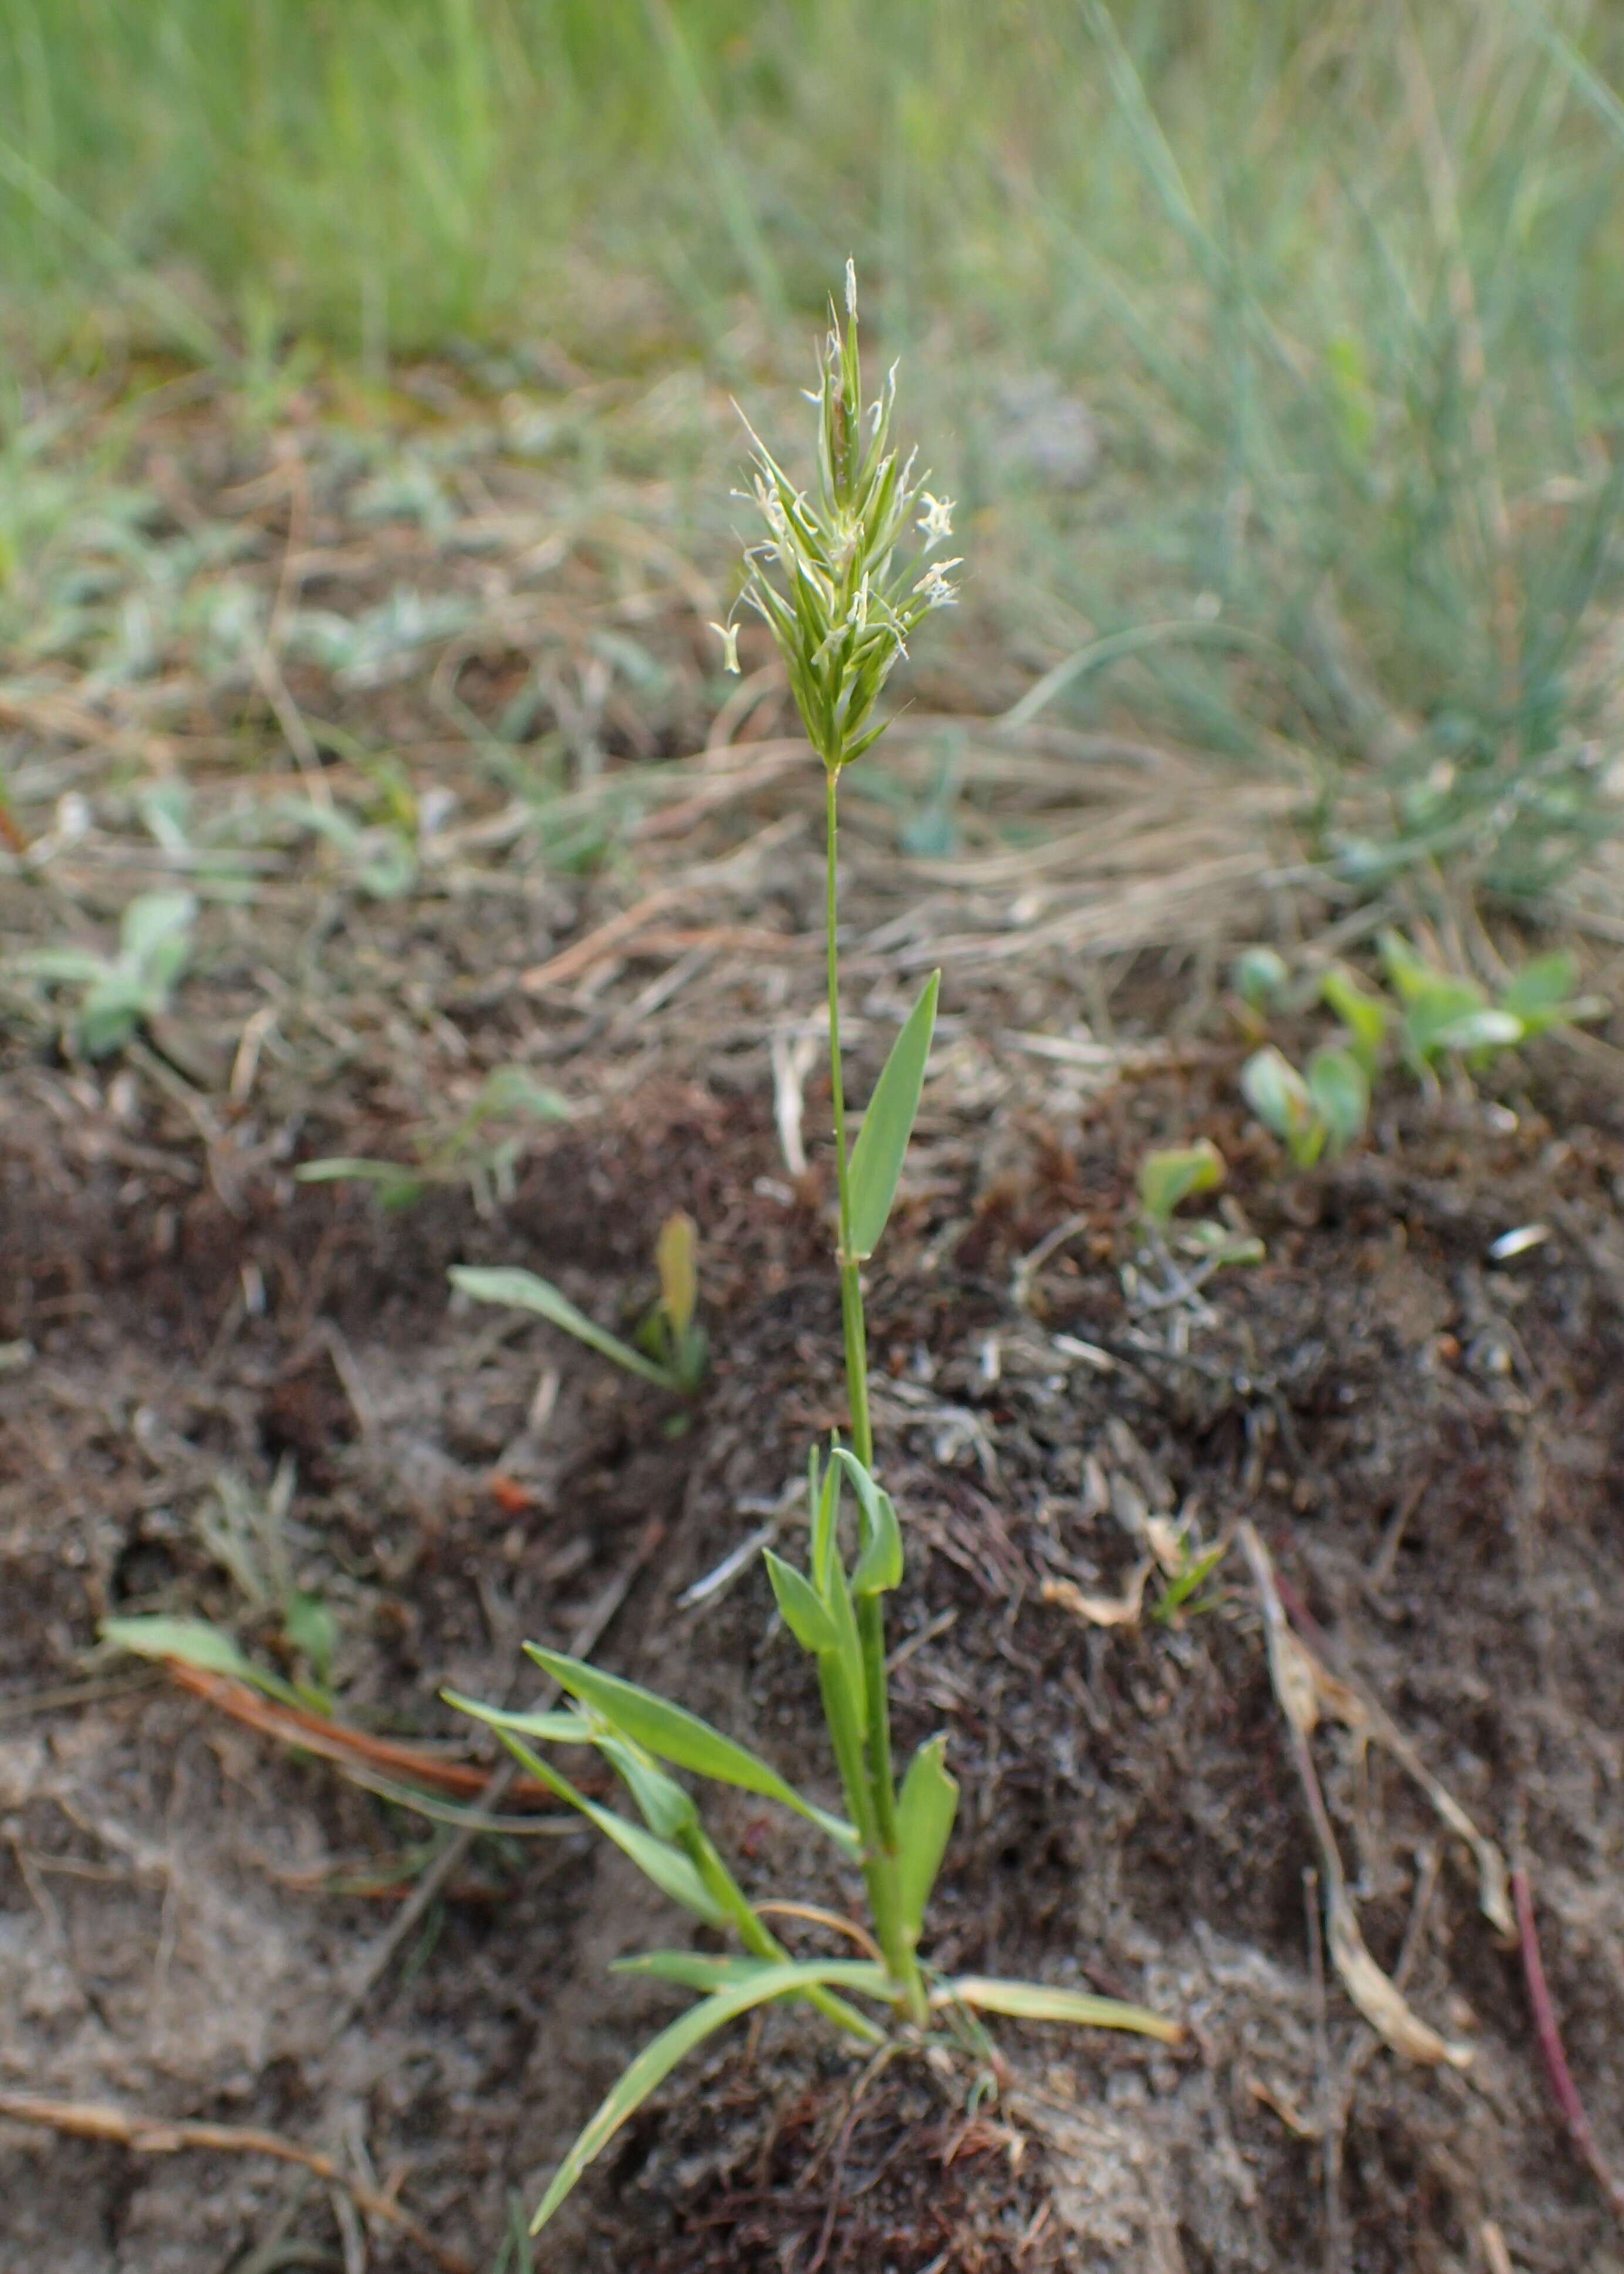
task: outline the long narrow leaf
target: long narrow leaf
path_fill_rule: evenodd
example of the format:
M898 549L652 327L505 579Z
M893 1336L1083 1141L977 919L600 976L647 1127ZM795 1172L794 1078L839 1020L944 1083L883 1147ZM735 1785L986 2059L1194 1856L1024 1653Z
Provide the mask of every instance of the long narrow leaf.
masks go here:
M941 974L933 972L891 1050L852 1152L850 1168L852 1249L857 1258L868 1257L876 1248L891 1211L919 1103L933 1035Z
M572 1694L658 1757L703 1776L774 1799L825 1831L853 1858L859 1853L853 1826L806 1800L763 1759L695 1716L656 1694L568 1656L526 1644L527 1653Z
M254 1664L226 1631L201 1619L154 1615L105 1618L99 1623L101 1639L133 1654L154 1660L175 1660L212 1673L223 1675L257 1688L282 1703L303 1708L307 1702L289 1683Z
M595 1743L593 1727L590 1718L573 1708L538 1713L517 1712L490 1706L448 1689L442 1689L440 1694L447 1704L497 1729L549 1742L589 1744Z
M1116 1999L1030 1983L961 1976L946 1981L933 1995L933 2002L954 2001L981 2010L1026 2019L1128 2030L1152 2037L1169 2044L1183 2041L1183 2027L1147 2009Z
M497 1730L502 1743L528 1772L572 1805L627 1856L660 1891L710 1925L726 1924L724 1913L710 1894L688 1856L648 1829L593 1802L509 1730Z
M944 1766L945 1737L938 1736L919 1747L904 1781L898 1803L898 1836L900 1895L905 1926L912 1939L918 1939L928 1900L937 1876L956 1814L960 1788Z
M707 1995L736 1983L755 1979L763 1962L755 1958L673 1950L646 1953L612 1962L609 1970L613 1973L656 1979Z
M532 1311L626 1369L667 1389L674 1386L670 1372L624 1342L583 1313L552 1284L521 1268L455 1266L448 1274L453 1284L475 1299Z
M530 2233L539 2232L605 2145L687 2054L730 2021L758 2006L821 1985L848 1988L875 1995L886 1994L883 1970L861 1961L762 1962L746 1978L733 1979L677 2019L632 2061L581 2133L553 2179L532 2220Z
M616 1769L651 1833L662 1840L679 1843L699 1825L695 1803L685 1788L649 1757L644 1748L606 1728L599 1742L599 1750Z

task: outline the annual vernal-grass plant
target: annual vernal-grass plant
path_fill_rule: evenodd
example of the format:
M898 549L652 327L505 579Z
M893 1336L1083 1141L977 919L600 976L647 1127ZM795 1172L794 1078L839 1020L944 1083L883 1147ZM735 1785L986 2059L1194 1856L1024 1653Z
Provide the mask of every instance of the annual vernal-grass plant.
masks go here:
M930 493L894 441L895 370L866 403L859 361L854 278L848 266L844 321L834 309L819 377L816 477L804 490L755 434L754 496L766 534L748 550L741 602L765 621L784 659L808 740L825 776L829 1040L849 1442L810 1450L808 1470L808 1552L803 1567L768 1553L768 1573L783 1623L815 1666L838 1807L794 1786L761 1754L667 1699L574 1657L531 1645L530 1654L570 1700L564 1710L515 1713L459 1697L453 1701L489 1724L530 1773L583 1814L671 1900L731 1946L725 1954L676 1947L623 1962L623 1969L695 1992L695 2001L632 2061L560 2164L532 2222L543 2225L610 2139L688 2052L739 2015L776 2001L806 2004L853 2045L876 2054L943 2043L987 2052L979 2015L992 2013L1134 2030L1171 2042L1178 2029L1147 2009L1068 1989L941 1973L929 1963L927 1909L954 1824L959 1796L941 1735L926 1740L898 1780L891 1743L884 1605L904 1576L905 1531L877 1463L870 1417L861 1271L886 1229L920 1098L935 1020L939 974L930 977L896 1040L854 1140L849 1136L840 1047L837 833L841 776L883 732L877 700L919 622L952 600L951 562L934 554L951 532L951 503ZM801 1900L752 1900L718 1845L682 1774L760 1796L812 1825L866 1896L866 1920L821 1910ZM623 1815L590 1796L552 1759L553 1748L593 1750L616 1773L632 1805ZM818 1917L847 1945L838 1957L793 1956L771 1923L788 1913ZM736 624L719 627L730 663L736 660Z

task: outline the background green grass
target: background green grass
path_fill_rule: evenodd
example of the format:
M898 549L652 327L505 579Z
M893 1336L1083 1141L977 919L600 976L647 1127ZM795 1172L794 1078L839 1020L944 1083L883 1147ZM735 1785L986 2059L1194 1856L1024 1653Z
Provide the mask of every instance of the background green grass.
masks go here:
M300 342L379 370L394 358L546 341L603 367L696 358L725 378L793 350L849 249L886 349L908 351L915 410L980 531L980 596L1010 651L1074 712L1109 703L1239 760L1284 741L1323 772L1327 838L1353 867L1447 854L1502 885L1538 885L1601 827L1611 747L1600 629L1617 580L1624 321L1624 11L1557 0L12 0L0 21L0 269L13 370L95 362L114 314L153 343L266 372Z

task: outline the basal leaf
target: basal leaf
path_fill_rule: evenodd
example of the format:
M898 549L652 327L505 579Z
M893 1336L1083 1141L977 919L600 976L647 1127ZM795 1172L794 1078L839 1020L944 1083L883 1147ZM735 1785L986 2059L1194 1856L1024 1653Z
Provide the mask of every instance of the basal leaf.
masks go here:
M1031 1983L963 1977L948 1979L932 1996L932 2003L956 2000L976 2010L1002 2014L1018 2018L1127 2030L1152 2037L1169 2044L1183 2041L1184 2028L1145 2008L1109 1998Z
M197 915L197 902L190 893L180 892L158 892L137 896L125 907L121 923L121 953L134 968L144 971L153 956L176 939L184 939Z
M468 1119L477 1125L490 1118L523 1113L539 1119L560 1120L570 1118L571 1110L568 1101L557 1091L538 1081L523 1065L510 1065L494 1068L481 1085Z
M663 1223L656 1245L656 1260L665 1310L678 1344L686 1337L693 1321L697 1292L695 1255L697 1235L693 1218L679 1210Z
M698 1774L774 1799L823 1829L850 1856L857 1854L857 1841L852 1826L805 1799L764 1761L699 1718L656 1694L568 1656L527 1644L526 1652L569 1692L657 1757Z
M1522 1020L1514 1013L1487 1005L1477 1005L1438 1024L1431 1037L1433 1046L1463 1053L1514 1046L1524 1038L1525 1029Z
M1312 1055L1307 1067L1307 1084L1315 1109L1327 1129L1333 1155L1341 1154L1364 1133L1370 1110L1370 1086L1365 1069L1355 1053L1349 1049L1322 1048Z
M1577 980L1577 964L1573 955L1566 951L1557 951L1531 959L1515 972L1500 998L1504 1008L1523 1018L1560 1010L1571 997Z
M1266 945L1258 945L1244 951L1231 966L1231 983L1241 999L1254 1010L1262 1011L1279 1002L1290 979L1288 966L1276 950Z
M1325 1134L1307 1085L1300 1073L1274 1045L1268 1045L1247 1060L1240 1075L1240 1086L1247 1103L1270 1132L1282 1140L1299 1166L1310 1166L1318 1155Z
M292 1171L297 1181L312 1184L351 1180L373 1186L386 1206L406 1206L421 1197L426 1187L421 1177L403 1165L387 1161L358 1156L332 1156L301 1163Z
M146 993L138 978L116 967L109 969L90 986L81 1004L76 1027L79 1044L88 1057L100 1058L127 1041L149 1008Z
M1165 1225L1185 1198L1216 1188L1224 1181L1227 1168L1222 1155L1212 1141L1204 1139L1191 1146L1162 1148L1150 1152L1141 1163L1137 1183L1144 1214L1154 1224Z
M1389 1006L1380 996L1364 987L1350 967L1338 963L1327 969L1320 984L1323 998L1348 1028L1352 1048L1367 1076L1374 1072L1380 1055L1389 1018Z
M102 1639L118 1648L152 1660L171 1660L247 1683L289 1705L303 1705L297 1692L289 1684L249 1660L229 1633L202 1619L152 1615L103 1618L98 1629Z
M26 951L6 959L5 968L23 976L34 978L49 983L89 984L102 978L109 968L103 957L91 950L64 946Z
M575 2142L551 2182L532 2220L530 2233L539 2232L601 2150L685 2056L730 2021L758 2006L817 1986L835 1986L884 1997L888 1987L882 1969L861 1961L761 1962L748 1975L729 1981L663 2030L628 2067Z
M876 1250L891 1211L917 1111L933 1035L940 980L938 972L932 974L892 1047L852 1151L850 1165L851 1219L850 1232L853 1254L861 1260Z

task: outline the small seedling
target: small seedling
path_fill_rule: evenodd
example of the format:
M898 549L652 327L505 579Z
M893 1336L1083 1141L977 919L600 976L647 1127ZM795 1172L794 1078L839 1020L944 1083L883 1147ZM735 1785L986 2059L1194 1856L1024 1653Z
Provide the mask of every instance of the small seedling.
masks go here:
M294 1465L284 1459L267 1491L259 1493L231 1470L217 1476L213 1498L199 1510L195 1521L201 1545L234 1581L251 1617L274 1625L286 1655L299 1670L290 1680L265 1669L246 1655L226 1630L203 1619L155 1615L109 1619L102 1623L102 1639L139 1656L182 1662L247 1683L282 1703L327 1716L334 1711L334 1668L339 1640L338 1623L327 1600L296 1582L289 1552L289 1521L295 1484Z
M416 832L406 824L396 800L387 800L384 818L371 825L361 824L333 805L319 804L310 799L283 799L279 809L285 818L333 847L352 883L368 898L380 900L400 898L411 889L417 878L418 863Z
M142 1658L161 1662L173 1660L207 1673L222 1675L259 1690L282 1704L301 1709L330 1710L330 1702L314 1700L310 1691L282 1678L247 1656L226 1629L203 1618L152 1614L108 1617L100 1622L99 1638L109 1645Z
M1278 948L1247 948L1230 966L1230 982L1239 1010L1239 1020L1251 1035L1267 1033L1270 1013L1281 1009L1288 998L1290 974Z
M1431 1074L1446 1055L1455 1055L1474 1067L1486 1065L1497 1052L1556 1027L1604 1016L1606 1006L1601 998L1575 996L1576 967L1572 957L1559 952L1533 960L1515 975L1496 999L1475 983L1429 964L1400 933L1389 930L1379 941L1385 969L1402 1007L1400 1035L1402 1051L1416 1071Z
M1571 957L1560 952L1535 959L1515 974L1496 999L1477 983L1430 964L1398 931L1381 935L1381 959L1397 1001L1368 988L1347 965L1333 964L1320 983L1322 998L1343 1022L1341 1040L1316 1049L1301 1073L1274 1044L1267 1045L1247 1060L1241 1075L1242 1092L1258 1118L1286 1147L1297 1166L1310 1168L1325 1154L1335 1159L1362 1136L1368 1124L1373 1086L1384 1068L1390 1042L1417 1077L1435 1087L1440 1063L1451 1056L1470 1068L1482 1068L1501 1051L1552 1028L1602 1015L1606 1006L1600 998L1575 995L1576 968Z
M688 1213L678 1210L663 1224L656 1246L656 1261L661 1292L636 1335L637 1345L656 1359L687 1394L693 1394L703 1379L709 1356L708 1336L695 1317L697 1299L696 1227Z
M528 1715L455 1699L491 1725L530 1773L585 1816L668 1897L735 1946L728 1955L681 1948L622 1962L622 1969L698 1992L696 2001L634 2059L559 2165L531 2224L544 2225L594 2158L684 2056L733 2019L778 1999L803 2000L853 2042L879 2052L936 2042L986 2049L976 2015L990 2012L1130 2029L1171 2040L1179 2030L1147 2010L1071 1990L941 1974L921 1958L927 1903L947 1849L959 1798L941 1736L924 1742L898 1787L892 1760L883 1600L902 1579L905 1540L897 1510L876 1475L869 1406L861 1269L886 1229L921 1096L934 1026L939 975L930 978L891 1049L855 1141L848 1143L839 1029L837 820L840 776L884 731L874 706L914 628L955 597L946 568L905 562L901 549L917 530L928 552L951 531L951 505L930 495L891 444L895 372L871 408L861 402L853 276L848 267L846 322L835 312L819 380L819 472L815 493L803 493L756 436L756 497L769 538L748 553L744 599L772 631L826 786L826 911L830 1054L838 1206L838 1250L851 1441L808 1461L809 1555L804 1570L770 1554L767 1572L786 1628L815 1663L843 1816L802 1794L762 1757L664 1698L573 1658L532 1647L530 1654L573 1702L568 1709ZM840 1923L861 1957L793 1959L767 1922L784 1907L750 1901L703 1826L695 1801L672 1769L769 1798L815 1827L864 1882L870 1924ZM470 1292L525 1303L618 1357L621 1348L530 1274L454 1274ZM620 1778L636 1813L622 1817L590 1798L535 1748L540 1743L594 1749ZM737 629L720 627L728 665L736 666Z
M1187 1550L1181 1546L1178 1567L1169 1573L1151 1613L1157 1624L1177 1626L1215 1608L1222 1597L1217 1590L1199 1593L1228 1552L1229 1541L1223 1540L1206 1548L1198 1543Z
M171 996L191 958L197 904L192 895L176 891L139 895L123 911L118 955L109 959L92 950L64 946L28 951L10 959L9 969L49 986L77 987L81 990L72 1028L77 1046L90 1058L107 1056L130 1040L139 1028L168 1013Z
M708 1358L708 1338L694 1315L696 1303L695 1231L691 1219L680 1211L664 1224L655 1250L661 1294L636 1332L635 1343L628 1343L589 1317L550 1282L522 1268L457 1266L449 1274L453 1284L473 1299L533 1312L634 1374L686 1398L694 1396L703 1381Z
M1322 977L1321 990L1325 1001L1342 1020L1348 1035L1347 1047L1361 1066L1368 1081L1373 1081L1382 1058L1393 1014L1391 1005L1379 994L1366 988L1348 965L1333 964Z
M515 1135L491 1141L490 1123L519 1118L552 1122L569 1118L568 1102L519 1065L495 1068L485 1080L469 1109L447 1128L425 1133L412 1140L419 1158L413 1164L364 1156L328 1156L301 1163L293 1173L303 1183L357 1182L371 1186L386 1209L412 1207L429 1188L466 1184L479 1215L487 1216L513 1197L517 1167L525 1149L524 1138Z
M1244 1096L1264 1126L1284 1142L1298 1167L1311 1166L1324 1148L1327 1132L1315 1110L1307 1082L1277 1047L1270 1043L1252 1057L1242 1070L1240 1084Z
M1138 1181L1142 1210L1146 1221L1165 1233L1177 1208L1191 1196L1217 1189L1223 1183L1227 1171L1222 1156L1210 1140L1203 1139L1190 1146L1154 1150L1141 1163Z
M1154 1150L1142 1161L1138 1179L1143 1223L1154 1249L1166 1265L1172 1246L1199 1264L1199 1271L1182 1278L1173 1274L1156 1292L1157 1299L1194 1292L1213 1272L1226 1265L1252 1263L1263 1260L1263 1244L1251 1234L1210 1216L1175 1224L1175 1212L1185 1199L1221 1187L1228 1171L1221 1151L1208 1140L1203 1139L1190 1146Z

